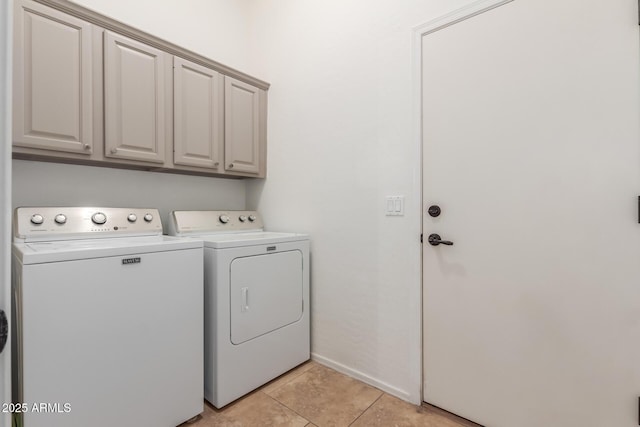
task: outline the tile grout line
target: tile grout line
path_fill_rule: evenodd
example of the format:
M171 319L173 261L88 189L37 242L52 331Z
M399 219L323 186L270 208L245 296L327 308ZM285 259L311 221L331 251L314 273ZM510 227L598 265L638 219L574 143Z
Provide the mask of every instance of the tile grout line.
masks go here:
M305 427L309 424L314 424L315 426L315 423L299 413L274 397L273 397L268 394L261 391L264 394L275 402L284 407L288 409L303 419L307 421L307 424L305 424Z
M313 366L306 369L294 376L273 389L272 392L274 392L278 390L284 386L289 384L290 383L294 380L310 371L316 367L314 366ZM283 375L287 376L293 372L290 372ZM262 387L261 388L261 389L269 387L266 385ZM263 391L263 390L259 390L262 391L267 395L269 395L269 393ZM296 369L295 367L294 370Z
M361 414L349 424L349 426L353 425L356 421L374 405L375 405L376 402L381 399L381 397L385 395L386 393L383 391L381 391L381 395L377 398L364 410L363 410Z

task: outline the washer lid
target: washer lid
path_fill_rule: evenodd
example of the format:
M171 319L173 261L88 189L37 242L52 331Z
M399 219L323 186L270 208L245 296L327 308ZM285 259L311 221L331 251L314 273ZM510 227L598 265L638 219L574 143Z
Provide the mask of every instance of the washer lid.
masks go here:
M33 264L110 257L114 257L147 253L202 248L202 241L193 239L164 236L146 236L142 237L116 238L89 239L26 243L13 243L14 254L24 264Z
M212 234L195 236L192 237L203 240L205 247L220 249L223 248L230 248L282 243L288 242L305 241L310 238L307 234L279 232L248 232L246 233Z

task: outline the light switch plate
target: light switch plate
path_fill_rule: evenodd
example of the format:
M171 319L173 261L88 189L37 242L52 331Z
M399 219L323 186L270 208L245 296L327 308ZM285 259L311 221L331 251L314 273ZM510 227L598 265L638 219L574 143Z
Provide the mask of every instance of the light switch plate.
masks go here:
M386 216L404 216L404 196L386 196L385 212Z

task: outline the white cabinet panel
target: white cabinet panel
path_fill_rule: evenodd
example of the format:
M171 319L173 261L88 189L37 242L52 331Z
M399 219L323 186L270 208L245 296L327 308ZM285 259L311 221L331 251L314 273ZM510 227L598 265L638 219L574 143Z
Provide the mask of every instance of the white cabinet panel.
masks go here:
M17 0L15 10L14 93L14 122L13 139L16 146L90 154L92 150L92 78L91 57L91 25L79 19L30 1Z
M216 170L220 164L223 134L223 78L218 72L178 57L174 57L174 164L203 167Z
M165 161L165 113L164 90L165 86L164 67L165 53L152 47L113 33L106 31L104 36L105 46L104 52L105 118L105 156L110 157L161 163Z

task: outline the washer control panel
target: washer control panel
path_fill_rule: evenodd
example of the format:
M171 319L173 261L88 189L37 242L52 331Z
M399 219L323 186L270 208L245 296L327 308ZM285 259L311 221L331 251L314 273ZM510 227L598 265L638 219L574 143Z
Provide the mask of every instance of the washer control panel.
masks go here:
M176 235L180 235L192 233L205 233L230 232L259 230L263 230L263 223L261 218L256 211L172 211L169 221L169 234Z
M68 237L83 238L95 238L105 234L112 235L151 235L162 234L162 226L158 209L93 207L20 207L15 210L13 222L14 228L14 241L23 241L60 240Z

